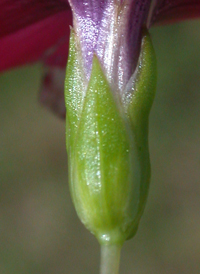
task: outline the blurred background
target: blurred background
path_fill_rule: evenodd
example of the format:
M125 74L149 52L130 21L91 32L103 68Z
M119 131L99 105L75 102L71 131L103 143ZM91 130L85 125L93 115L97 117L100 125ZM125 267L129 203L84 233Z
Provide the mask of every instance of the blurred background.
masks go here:
M67 156L65 148L65 123L39 104L38 99L42 69L40 63L5 73L0 75L0 274L53 274L74 273L78 274L99 273L99 247L97 241L83 226L77 218L70 196L67 178ZM150 117L150 132L149 136L152 171L151 185L146 209L141 221L137 236L123 245L120 269L122 274L180 274L200 274L200 121L200 21L193 21L166 27L158 27L151 29L152 38L157 56L158 66L158 80L157 93Z

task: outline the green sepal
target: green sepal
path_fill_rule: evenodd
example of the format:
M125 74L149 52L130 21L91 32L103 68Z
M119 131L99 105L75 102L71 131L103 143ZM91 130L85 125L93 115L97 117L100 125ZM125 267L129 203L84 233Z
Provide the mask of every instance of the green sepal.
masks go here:
M71 164L74 165L71 185L76 209L78 214L82 221L91 232L95 234L98 239L101 243L116 243L121 244L128 237L127 233L138 210L139 186L138 182L139 178L138 169L136 156L133 137L127 122L123 116L113 95L108 82L103 72L97 57L94 55L91 76L85 98L82 112L74 146L73 157Z
M66 130L66 142L68 153L70 148L75 140L81 113L83 104L84 96L87 87L84 72L79 44L76 38L76 35L73 29L71 29L70 37L69 52L68 60L67 65L65 83L65 102L67 111L67 115L66 119L67 123Z
M155 96L157 79L157 65L155 52L153 47L149 33L146 30L143 35L141 47L141 51L137 67L133 77L129 83L129 87L131 84L131 90L129 90L130 95L128 96L128 100L124 102L125 107L128 118L129 117L132 130L134 134L138 157L139 159L140 172L141 176L140 183L140 199L138 212L133 224L132 233L131 231L128 239L134 236L137 230L137 227L144 210L148 194L150 179L151 172L149 155L148 138L148 133L149 115L153 102Z

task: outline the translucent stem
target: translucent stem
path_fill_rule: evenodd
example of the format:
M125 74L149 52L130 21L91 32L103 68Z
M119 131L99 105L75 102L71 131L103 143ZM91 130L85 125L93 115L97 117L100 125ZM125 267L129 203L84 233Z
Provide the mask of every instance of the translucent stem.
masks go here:
M120 256L121 246L117 245L102 245L101 248L101 261L100 270L100 274L118 274L119 272Z

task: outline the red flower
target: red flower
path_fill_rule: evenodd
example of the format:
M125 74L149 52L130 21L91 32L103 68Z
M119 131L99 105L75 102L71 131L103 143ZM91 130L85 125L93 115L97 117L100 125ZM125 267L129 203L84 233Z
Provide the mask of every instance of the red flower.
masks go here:
M61 116L65 117L65 112L63 92L63 83L68 53L69 25L72 25L72 15L68 0L0 0L0 71L4 71L11 68L40 60L43 62L46 69L42 86L41 100L47 105ZM200 0L152 0L147 23L149 26L156 23L165 23L179 21L185 19L200 17ZM140 0L141 4L145 2L149 2ZM103 3L107 0L99 0ZM88 0L89 4L92 0Z

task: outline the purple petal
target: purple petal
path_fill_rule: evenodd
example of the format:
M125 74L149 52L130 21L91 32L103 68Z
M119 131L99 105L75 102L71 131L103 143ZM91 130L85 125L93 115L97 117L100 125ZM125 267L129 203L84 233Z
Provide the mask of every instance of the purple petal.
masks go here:
M118 0L85 0L81 1L77 0L70 0L69 2L72 8L74 19L74 27L80 42L86 73L87 80L89 78L92 64L93 54L97 54L109 80L119 91L123 90L134 70L136 66L139 54L141 39L142 26L144 25L147 19L151 1L149 0L142 0L138 1L132 0L126 0L122 1ZM119 85L116 87L116 82Z
M103 17L107 4L108 5L107 0L95 0L97 1L89 0L82 0L84 1L76 0L71 0L70 2L74 18L74 26L77 32L77 34L80 40L82 50L86 68L87 68L87 73L88 75L91 69L91 65L95 47L96 49L97 40Z

